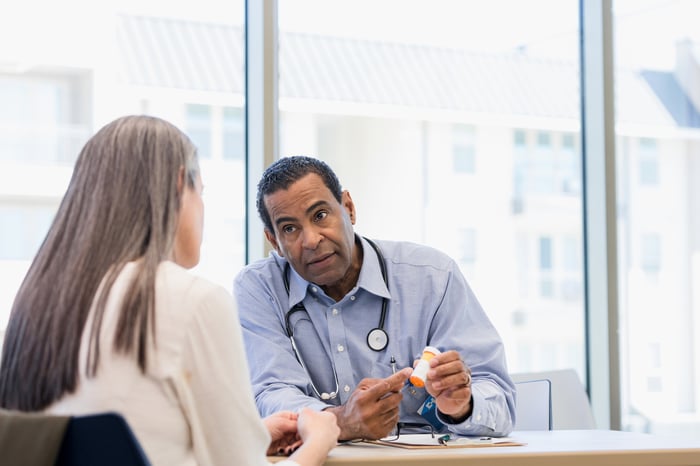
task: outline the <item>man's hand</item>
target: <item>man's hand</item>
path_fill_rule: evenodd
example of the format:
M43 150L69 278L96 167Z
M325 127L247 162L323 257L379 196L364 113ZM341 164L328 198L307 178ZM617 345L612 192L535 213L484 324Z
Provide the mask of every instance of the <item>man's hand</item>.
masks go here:
M436 400L437 407L440 412L460 422L470 416L472 411L471 372L462 360L460 354L456 351L452 350L437 355L430 360L430 369L427 374L426 389Z
M331 407L325 410L330 411L336 415L340 433L339 440L349 440L361 438L368 439L377 439L387 436L395 426L399 418L399 405L403 396L399 392L410 375L411 368L404 369L384 379L363 379L345 404L337 407Z

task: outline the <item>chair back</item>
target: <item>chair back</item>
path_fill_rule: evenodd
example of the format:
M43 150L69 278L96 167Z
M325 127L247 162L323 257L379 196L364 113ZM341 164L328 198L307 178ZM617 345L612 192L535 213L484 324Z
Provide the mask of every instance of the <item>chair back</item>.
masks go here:
M123 417L116 413L101 413L96 415L78 416L72 417L69 422L54 466L150 466L150 463L138 441Z
M549 380L545 379L537 379L518 382L515 383L516 389L516 408L515 429L520 431L525 430L552 430L552 414L551 391L551 384Z
M66 416L49 416L39 413L29 413L0 409L0 464L4 464L16 466L53 466L70 418Z
M564 430L595 429L596 427L590 402L584 387L577 373L574 369L556 370L514 374L510 375L517 385L524 381L545 379L551 382L552 430ZM516 416L516 429L521 429Z

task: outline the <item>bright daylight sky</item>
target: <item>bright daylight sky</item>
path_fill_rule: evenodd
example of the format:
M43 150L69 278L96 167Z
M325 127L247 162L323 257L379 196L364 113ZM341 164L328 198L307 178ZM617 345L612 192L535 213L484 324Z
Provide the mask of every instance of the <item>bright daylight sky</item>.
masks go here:
M573 57L577 46L578 0L306 0L279 0L279 22L283 30L447 46L494 52L510 51L517 47L527 45L529 53ZM614 0L613 5L617 19L615 24L617 45L616 62L620 65L643 63L647 68L669 69L673 66L675 54L674 43L679 37L689 37L700 43L700 0ZM197 19L219 21L224 17L240 23L243 13L243 0L200 0L196 2L178 0L165 2L166 7L158 7L159 1L149 0L121 0L117 4L155 14L166 10L178 15L190 9Z
M578 0L487 0L280 0L279 14L281 26L286 30L423 43L487 51L509 51L526 44L529 53L573 57L577 46L578 22ZM616 60L618 65L643 64L647 68L668 69L673 67L675 57L674 42L681 37L689 37L700 44L700 0L615 0L612 5L616 15L615 28L617 49Z
M279 0L279 23L284 30L446 46L493 52L507 51L526 45L528 53L575 58L578 7L577 0L285 0ZM243 0L62 0L25 0L5 9L0 17L0 63L22 55L23 50L47 50L59 42L55 38L66 38L73 47L91 47L90 35L100 35L99 22L90 20L94 16L105 18L111 11L158 16L188 18L196 20L241 24L244 13ZM612 3L618 19L615 24L618 49L616 57L617 64L642 63L651 68L671 68L674 60L673 41L684 36L700 42L700 0L617 0Z

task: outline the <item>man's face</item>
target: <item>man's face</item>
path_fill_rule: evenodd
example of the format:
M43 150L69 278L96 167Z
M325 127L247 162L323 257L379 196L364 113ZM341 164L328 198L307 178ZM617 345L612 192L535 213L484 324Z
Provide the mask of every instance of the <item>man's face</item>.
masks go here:
M339 299L354 286L359 274L360 262L359 255L355 246L353 226L355 219L354 205L348 192L344 190L340 204L318 175L311 173L298 180L286 190L279 190L264 197L264 202L271 219L274 232L265 231L267 238L278 253L287 259L292 267L306 280L322 287L329 296Z

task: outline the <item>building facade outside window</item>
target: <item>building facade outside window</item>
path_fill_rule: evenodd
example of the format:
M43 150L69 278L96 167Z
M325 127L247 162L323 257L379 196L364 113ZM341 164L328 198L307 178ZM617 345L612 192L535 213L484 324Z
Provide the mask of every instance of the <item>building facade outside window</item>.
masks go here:
M700 211L700 196L696 187L700 174L700 117L700 76L697 72L700 37L694 20L700 13L700 3L684 0L673 2L645 2L614 0L614 17L616 110L618 229L618 271L621 345L622 429L647 431L700 438L700 330L700 300L697 292L700 275L700 230L695 219ZM621 88L641 86L647 90L635 99L624 97Z

